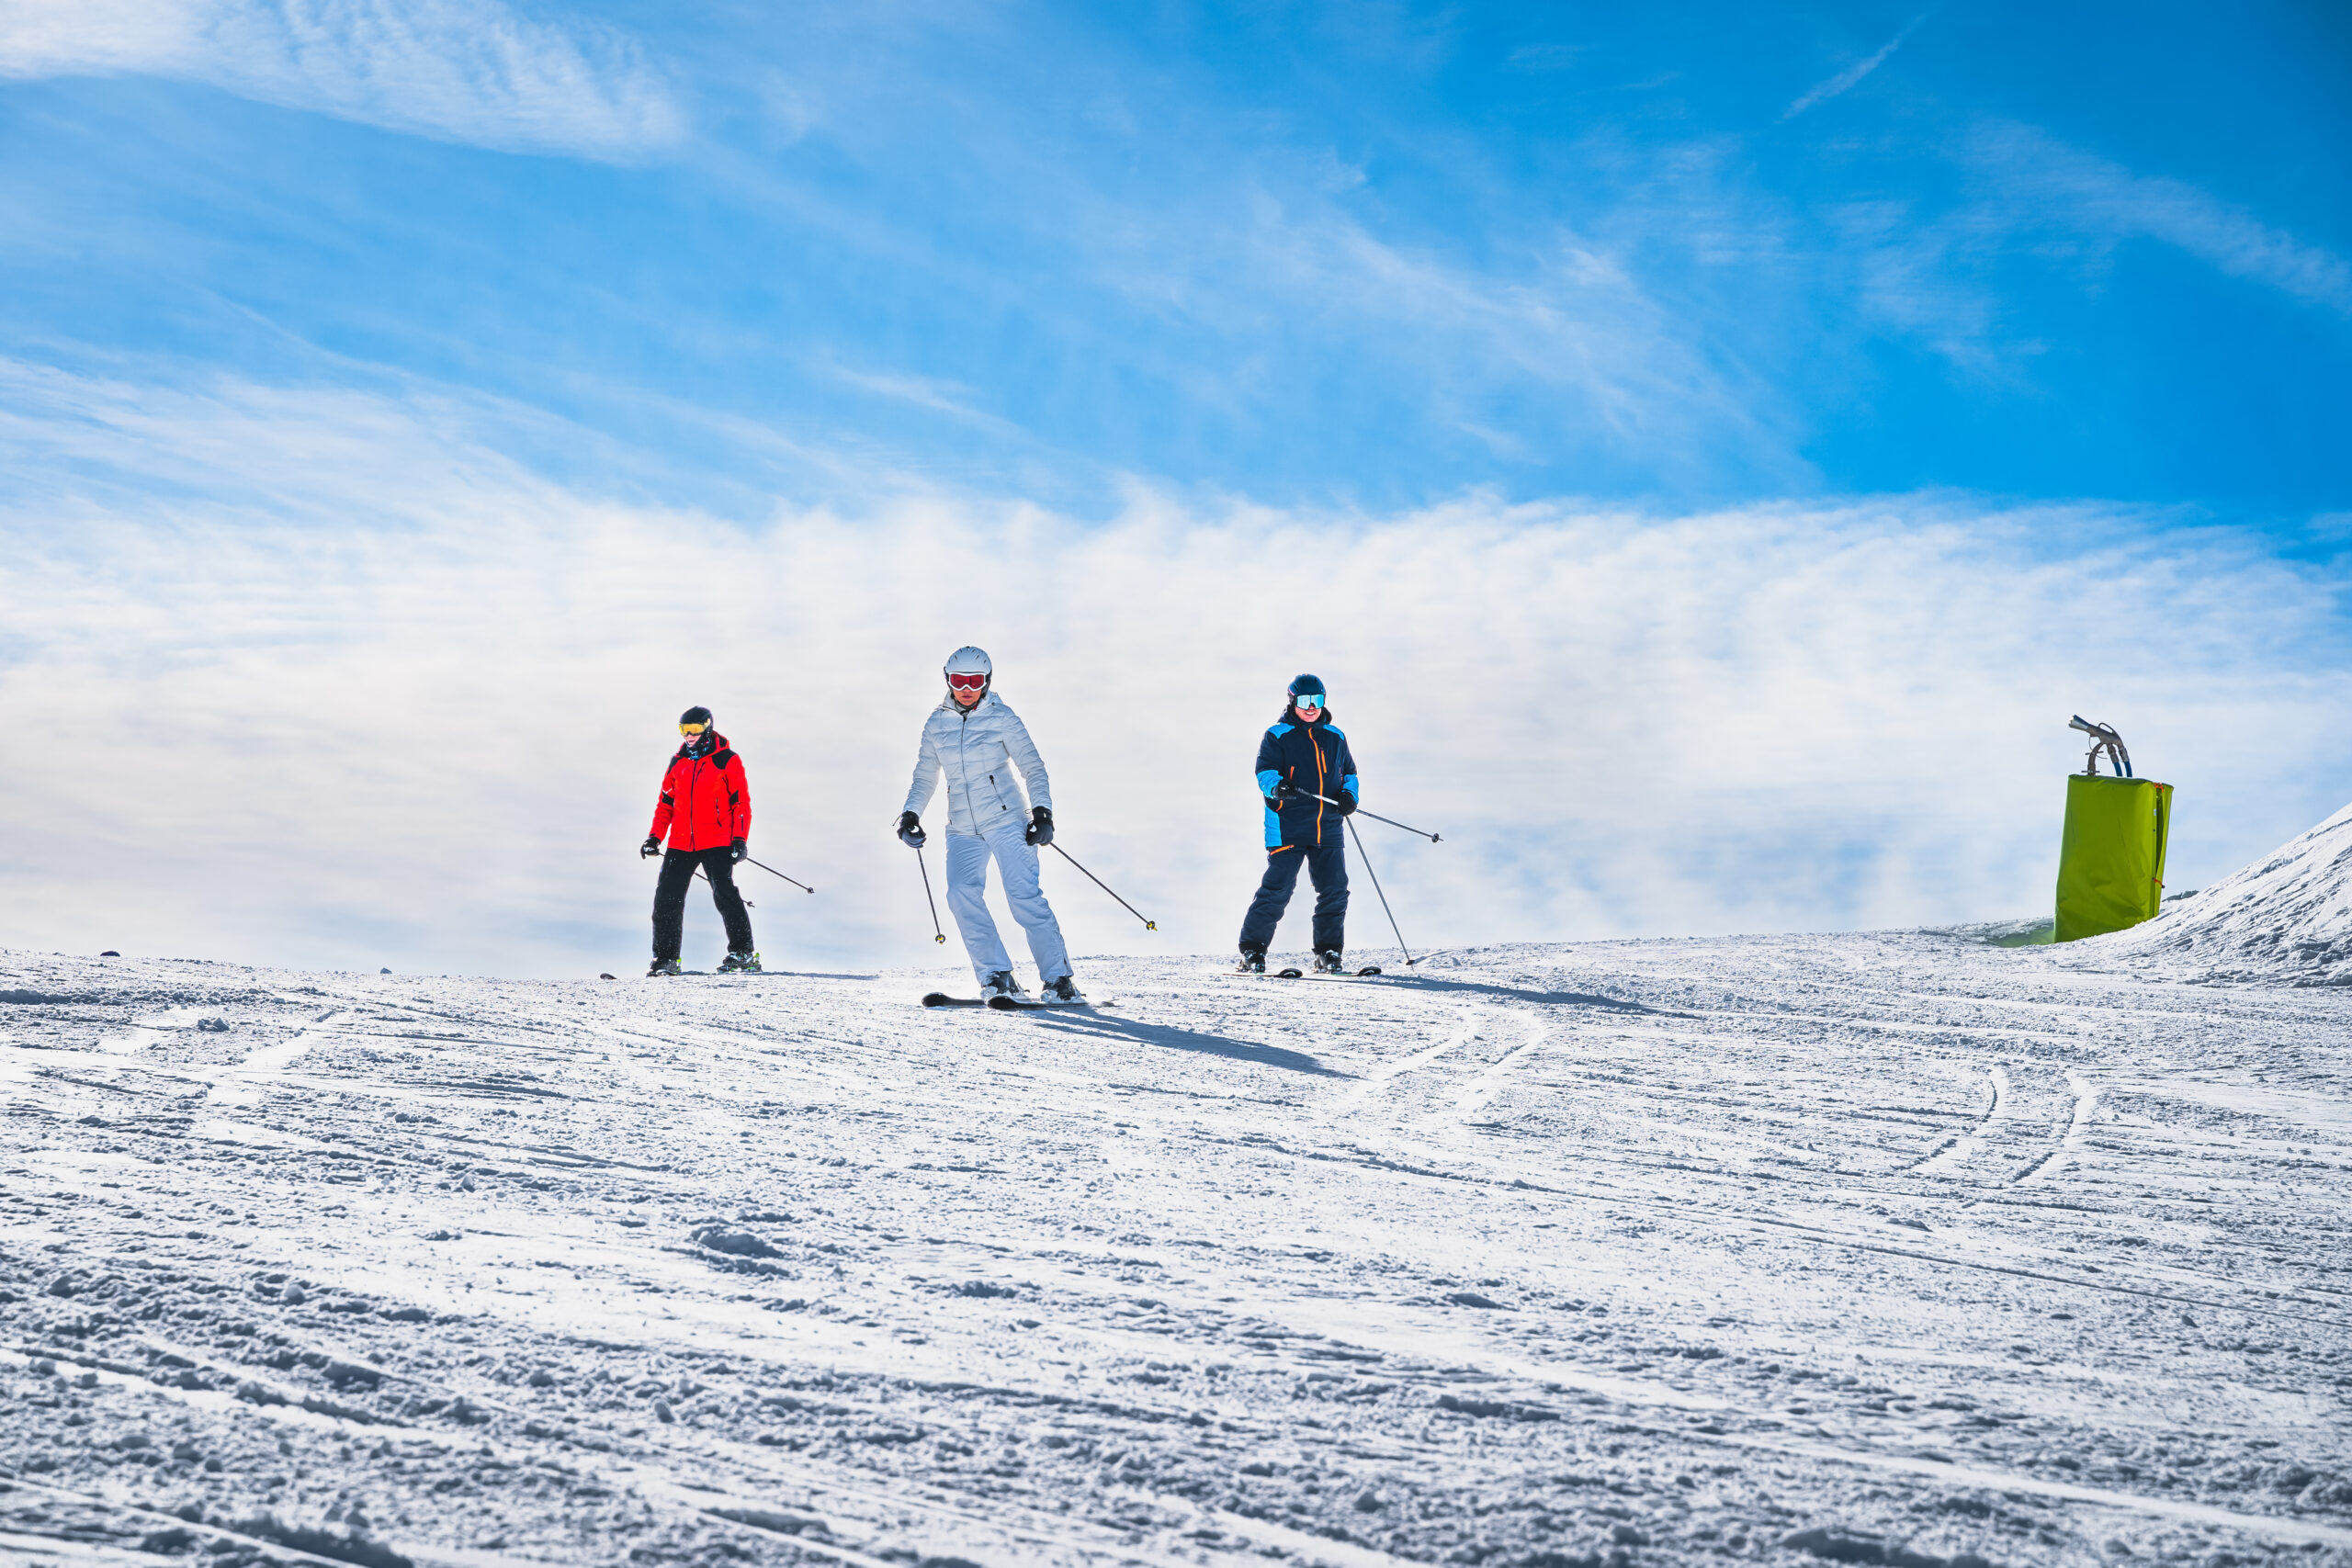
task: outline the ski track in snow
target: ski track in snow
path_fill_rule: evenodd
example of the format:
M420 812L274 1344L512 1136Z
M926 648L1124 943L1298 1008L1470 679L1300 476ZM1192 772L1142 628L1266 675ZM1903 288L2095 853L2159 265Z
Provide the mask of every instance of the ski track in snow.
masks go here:
M2352 1120L2346 991L2178 984L2147 964L1916 933L1470 949L1349 985L1239 983L1190 961L1091 960L1080 973L1117 1010L1012 1014L919 1009L946 971L548 984L268 972L209 964L0 955L0 1563L835 1564L869 1568L1470 1564L1617 1568L1641 1563L2352 1562Z

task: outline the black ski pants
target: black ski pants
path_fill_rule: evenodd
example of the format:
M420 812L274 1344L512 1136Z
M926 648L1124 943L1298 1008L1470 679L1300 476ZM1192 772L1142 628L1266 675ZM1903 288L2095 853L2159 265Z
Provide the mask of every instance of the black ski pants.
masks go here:
M733 881L731 850L722 847L691 852L670 849L664 852L652 910L654 959L678 960L681 954L685 897L697 865L709 879L715 903L726 930L730 953L754 952L753 933L744 903Z
M1324 845L1291 847L1269 852L1268 868L1245 918L1239 940L1240 948L1262 952L1270 947L1279 921L1289 903L1303 866L1306 870L1317 894L1313 920L1313 945L1317 950L1344 948L1344 920L1349 897L1343 842Z

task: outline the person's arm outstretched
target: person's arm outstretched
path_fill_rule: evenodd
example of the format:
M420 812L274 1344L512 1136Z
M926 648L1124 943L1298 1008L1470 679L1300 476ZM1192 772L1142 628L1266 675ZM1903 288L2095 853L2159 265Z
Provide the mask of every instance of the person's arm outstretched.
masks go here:
M938 784L942 768L941 758L933 743L927 720L919 741L918 755L910 787L897 828L898 837L910 848L920 848L926 837L920 825L920 814L927 806Z
M650 857L661 853L662 843L673 823L675 812L675 803L670 782L671 774L666 768L648 836L640 847L640 856Z
M1040 754L1023 723L1009 707L1002 711L1005 722L1004 741L1007 751L1018 771L1026 788L1033 809L1052 812L1051 784Z
M730 752L731 760L725 782L728 789L730 813L730 844L734 860L740 863L747 854L748 839L752 818L752 807L745 767L740 754Z

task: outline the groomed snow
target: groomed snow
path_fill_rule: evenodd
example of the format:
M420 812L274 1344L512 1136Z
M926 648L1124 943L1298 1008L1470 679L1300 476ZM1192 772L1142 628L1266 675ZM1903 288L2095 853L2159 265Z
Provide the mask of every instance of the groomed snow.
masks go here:
M912 1003L950 971L552 984L273 972L199 963L0 957L0 1562L508 1563L1242 1564L2036 1563L2352 1562L2350 994L2199 984L2104 968L2096 944L2007 950L1939 932L1479 949L1380 982L1241 981L1206 959L1083 962L1099 1014L925 1013Z
M2105 955L2153 958L2162 971L2184 977L2224 980L2282 979L2303 985L2352 985L2352 804L2265 859L2190 897L2183 897L2144 925L2093 941Z

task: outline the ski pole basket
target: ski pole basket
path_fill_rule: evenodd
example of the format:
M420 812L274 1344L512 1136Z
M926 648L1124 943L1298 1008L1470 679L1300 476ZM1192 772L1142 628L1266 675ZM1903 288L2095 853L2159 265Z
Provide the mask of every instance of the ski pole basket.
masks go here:
M2084 772L2069 776L2057 888L2053 941L2065 942L2126 929L2154 917L2160 909L2174 793L2171 785L2136 777L2120 735L2109 725L2089 722L2076 715L2068 727L2091 737ZM2113 773L2101 775L2098 762L2104 754Z

